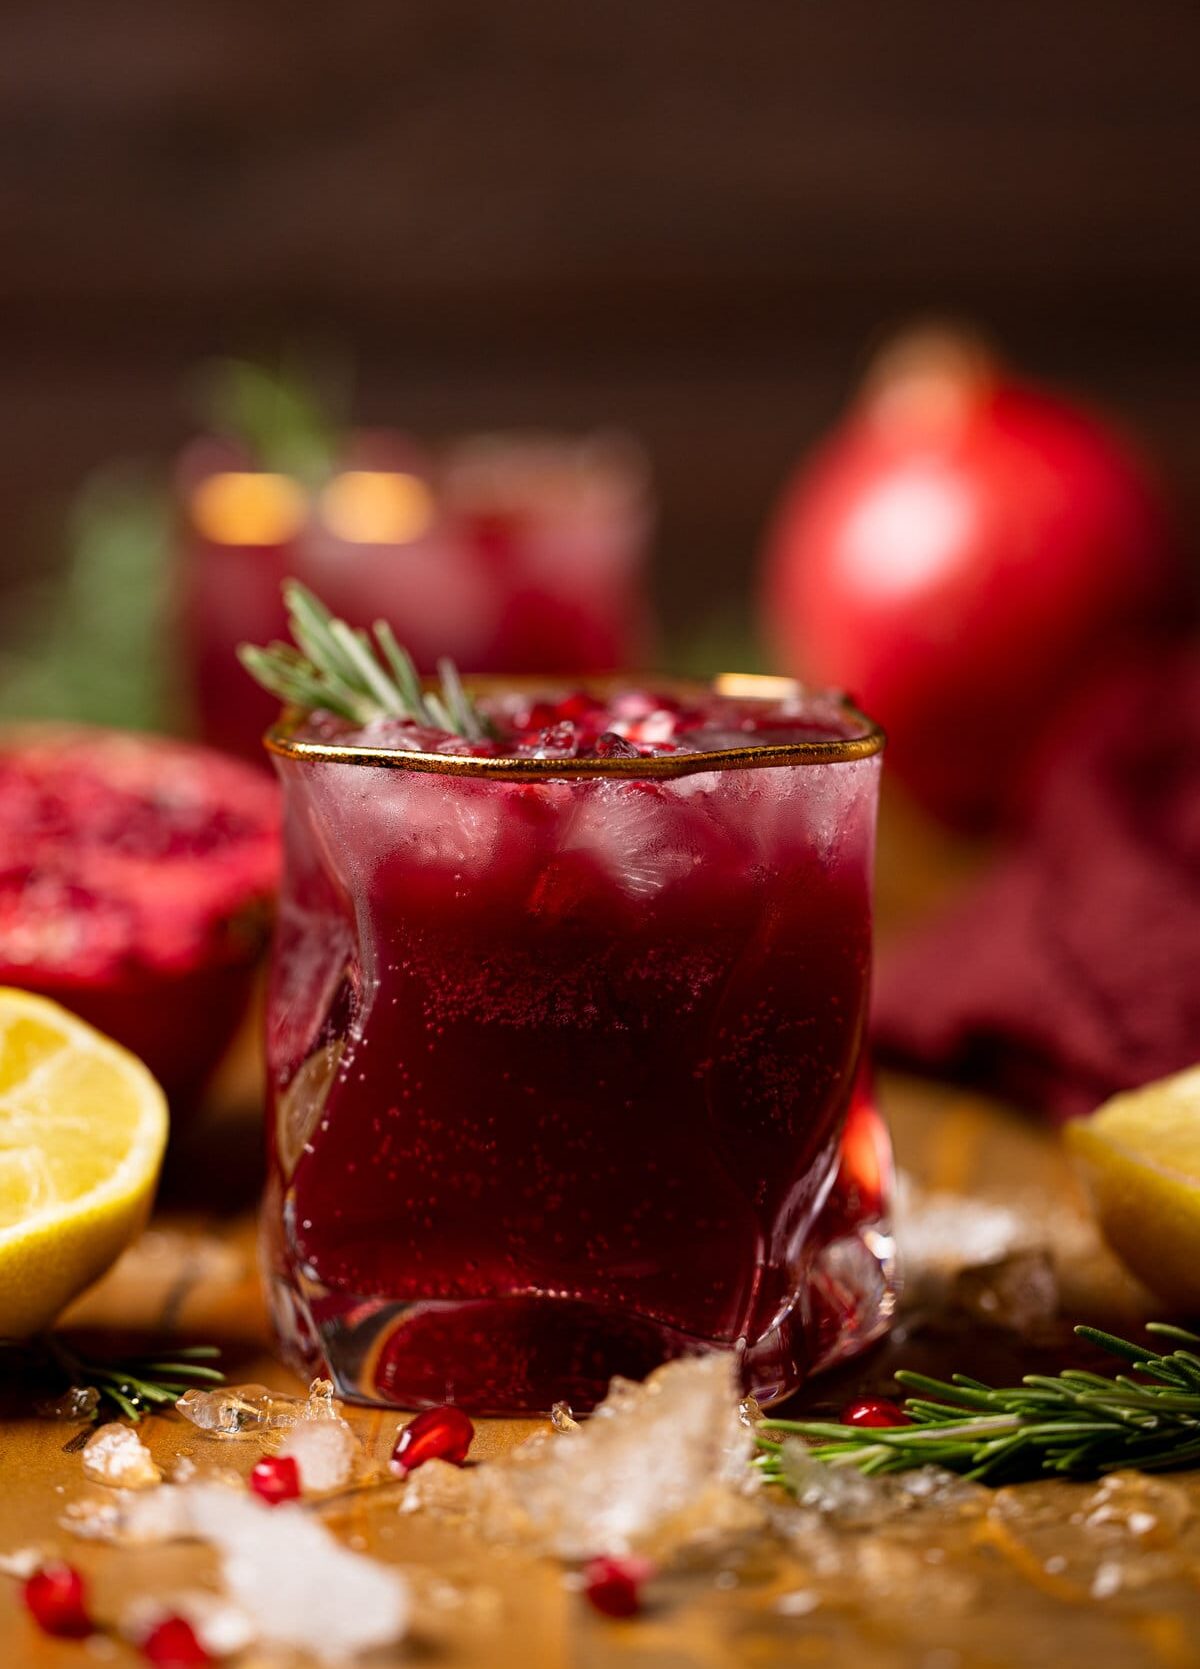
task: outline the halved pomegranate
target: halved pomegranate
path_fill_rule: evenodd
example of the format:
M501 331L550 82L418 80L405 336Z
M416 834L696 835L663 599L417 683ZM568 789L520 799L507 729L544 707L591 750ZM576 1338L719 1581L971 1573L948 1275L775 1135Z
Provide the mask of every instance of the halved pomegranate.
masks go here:
M224 1051L245 1009L256 964L265 941L281 861L275 784L261 773L212 751L165 738L82 727L29 725L0 732L0 981L54 997L140 1056L174 1097L185 1100L198 1090Z

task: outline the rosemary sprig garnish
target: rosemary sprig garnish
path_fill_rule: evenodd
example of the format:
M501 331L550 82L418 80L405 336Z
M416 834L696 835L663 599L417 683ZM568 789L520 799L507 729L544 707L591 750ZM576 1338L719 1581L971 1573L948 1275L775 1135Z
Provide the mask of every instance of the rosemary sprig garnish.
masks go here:
M136 1422L155 1409L173 1405L185 1391L197 1385L223 1383L225 1375L212 1364L221 1354L216 1346L195 1345L155 1354L104 1359L85 1356L67 1346L60 1338L51 1335L26 1343L0 1345L0 1362L6 1359L20 1375L38 1381L45 1391L52 1388L63 1394L74 1388L93 1387L100 1398L93 1412L79 1416L95 1422L106 1410L110 1417L114 1411Z
M315 486L328 478L335 468L341 441L348 424L349 367L322 356L320 361L288 352L275 366L234 358L219 359L201 367L191 390L192 403L205 427L243 446L259 467L282 472Z
M1139 1380L1123 1372L1111 1378L1073 1368L1054 1376L1027 1375L1017 1387L994 1388L960 1373L947 1382L906 1371L896 1372L896 1381L917 1393L903 1404L913 1424L869 1429L832 1422L765 1419L755 1428L759 1452L754 1461L766 1479L789 1486L783 1445L788 1436L808 1439L810 1456L836 1467L852 1467L870 1476L933 1465L988 1483L1021 1481L1039 1476L1095 1477L1122 1468L1164 1472L1200 1464L1200 1356L1195 1348L1178 1348L1162 1355L1089 1326L1074 1329L1077 1336L1130 1363ZM1163 1323L1150 1323L1147 1330L1187 1347L1200 1347L1200 1335Z
M322 709L361 725L383 716L406 718L477 742L491 736L491 727L466 693L455 664L445 657L438 662L442 691L424 691L410 655L398 643L387 621L376 621L372 635L334 617L324 604L298 580L284 581L283 592L293 644L273 643L265 648L243 643L237 651L242 664L256 681L287 704L310 711Z

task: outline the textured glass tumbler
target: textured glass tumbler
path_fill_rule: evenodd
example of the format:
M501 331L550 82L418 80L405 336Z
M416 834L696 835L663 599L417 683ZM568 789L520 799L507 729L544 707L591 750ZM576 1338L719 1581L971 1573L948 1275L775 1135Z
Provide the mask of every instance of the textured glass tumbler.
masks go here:
M735 737L717 750L644 758L485 758L399 752L305 741L284 725L268 738L285 791L286 870L269 999L270 1153L262 1229L274 1314L287 1356L306 1373L329 1373L344 1396L410 1408L450 1402L484 1414L544 1411L558 1398L588 1409L615 1373L639 1377L669 1356L723 1348L739 1352L747 1391L770 1402L880 1334L891 1315L890 1154L886 1134L864 1090L863 1046L871 964L871 875L882 734L847 705L832 736L774 745ZM749 696L779 680L724 679L715 688Z

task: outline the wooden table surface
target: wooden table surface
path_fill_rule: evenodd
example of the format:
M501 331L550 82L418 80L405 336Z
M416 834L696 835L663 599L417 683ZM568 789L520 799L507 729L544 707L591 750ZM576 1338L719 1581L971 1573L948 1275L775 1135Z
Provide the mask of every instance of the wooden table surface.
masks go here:
M414 1641L371 1661L443 1664L449 1669L564 1669L613 1663L631 1668L855 1663L857 1669L998 1669L1011 1665L1200 1665L1200 1484L1185 1476L1148 1486L1153 1528L1146 1543L1080 1521L1096 1512L1096 1485L1053 1484L985 1495L969 1509L923 1510L878 1533L839 1532L815 1545L767 1536L667 1568L642 1619L618 1624L592 1614L555 1563L476 1541L470 1532L422 1513L398 1515L393 1491L326 1512L338 1533L412 1573L417 1599ZM255 1263L251 1197L256 1180L253 1122L228 1112L182 1139L153 1225L106 1279L69 1313L67 1325L128 1344L135 1335L221 1341L231 1378L298 1390L294 1378L272 1358ZM887 1079L882 1089L904 1171L922 1187L1012 1205L1034 1224L1056 1261L1064 1316L1133 1328L1147 1311L1146 1298L1099 1247L1056 1138L1040 1126L974 1097L911 1080ZM99 1615L115 1623L136 1595L170 1593L212 1578L212 1552L190 1543L134 1550L76 1541L59 1524L66 1504L89 1493L77 1454L63 1452L74 1428L17 1415L3 1426L0 1554L33 1545L66 1553L91 1576ZM833 1382L814 1383L808 1404L836 1403L851 1389L883 1389L893 1366L907 1364L1007 1378L1062 1358L1066 1326L1043 1325L1035 1342L965 1315L959 1304L926 1292L906 1307L894 1340ZM140 1660L130 1645L106 1641L90 1647L47 1639L24 1616L15 1580L0 1577L0 1665L74 1669L100 1659L118 1669ZM261 1451L256 1442L220 1443L173 1415L144 1422L145 1439L162 1464L182 1454L247 1470ZM349 1416L371 1453L385 1457L396 1430L396 1415L350 1409ZM475 1453L492 1455L536 1430L536 1422L484 1421Z

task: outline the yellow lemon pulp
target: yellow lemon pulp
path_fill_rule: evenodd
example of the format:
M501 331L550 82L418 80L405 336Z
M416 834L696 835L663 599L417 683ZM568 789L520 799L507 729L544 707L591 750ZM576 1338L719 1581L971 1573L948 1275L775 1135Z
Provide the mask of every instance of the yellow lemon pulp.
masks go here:
M20 990L0 988L0 1338L23 1338L48 1326L67 1302L103 1273L143 1225L150 1208L167 1136L167 1109L162 1090L139 1060L54 1003Z
M1121 1259L1150 1289L1183 1314L1200 1315L1200 1066L1111 1099L1090 1118L1066 1126L1066 1141L1080 1164L1102 1231Z

